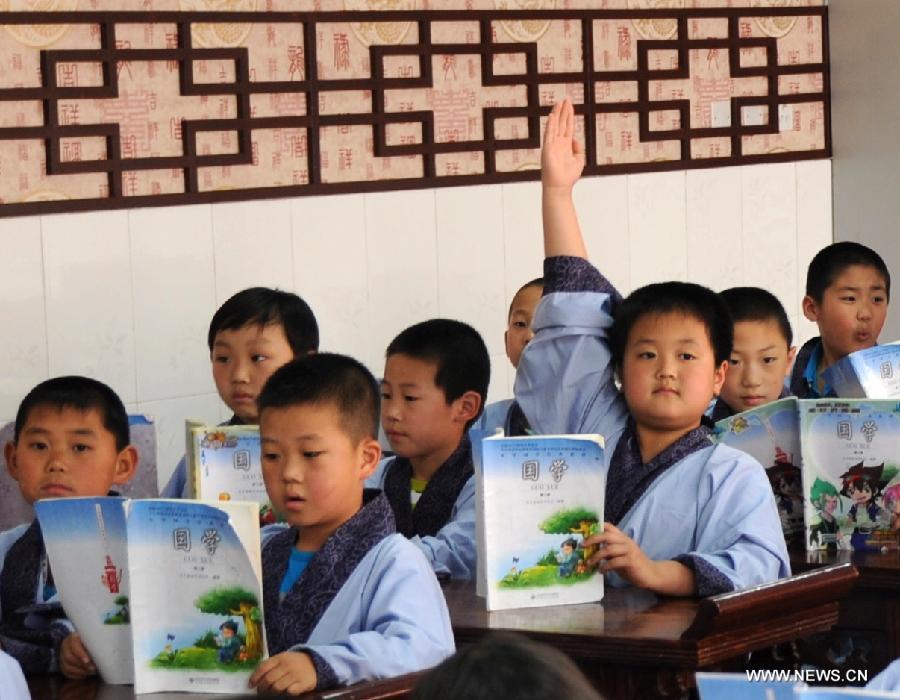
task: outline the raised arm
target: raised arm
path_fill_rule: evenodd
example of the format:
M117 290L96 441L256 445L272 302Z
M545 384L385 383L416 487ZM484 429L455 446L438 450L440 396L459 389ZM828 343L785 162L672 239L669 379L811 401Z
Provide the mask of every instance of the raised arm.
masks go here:
M574 138L574 107L567 97L563 102L557 103L551 111L546 127L541 157L542 179L542 206L545 257L566 256L588 258L577 217L572 196L573 187L580 177L585 161L583 147Z

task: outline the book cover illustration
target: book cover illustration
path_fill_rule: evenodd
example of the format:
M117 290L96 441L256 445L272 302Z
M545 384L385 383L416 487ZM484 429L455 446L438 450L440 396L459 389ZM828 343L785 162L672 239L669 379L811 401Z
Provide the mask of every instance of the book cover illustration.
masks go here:
M788 543L802 540L804 531L804 515L798 404L796 398L785 398L735 415L717 422L713 436L714 441L723 443L749 454L762 464L765 469L774 494L785 538Z
M134 682L132 659L132 632L130 624L130 611L125 499L110 497L39 500L34 505L39 520L54 581L67 616L79 632L103 679L109 684L129 684Z
M695 677L698 693L700 700L795 700L794 690L797 685L794 681L776 681L750 680L746 673L696 672Z
M824 379L834 390L837 396L843 398L859 398L882 399L900 398L900 342L884 345L879 345L852 353L844 357L825 370L823 374Z
M182 691L205 692L247 692L249 675L265 654L257 513L255 504L228 503L218 507L189 501L133 501L127 523L130 558L131 604L136 692ZM251 539L243 543L237 531L248 533ZM231 522L243 521L236 531ZM252 563L247 547L256 557Z
M603 576L586 566L586 561L593 553L582 546L583 539L597 532L602 522L605 481L602 440L599 436L550 436L505 438L497 436L483 440L481 482L484 518L481 553L484 557L484 579L488 610L600 601L603 594Z
M259 504L259 517L261 527L277 521L267 494L262 474L259 430L258 426L211 426L187 421L189 465L196 500L251 501Z
M897 548L900 525L900 481L897 462L900 457L900 403L889 400L804 400L800 402L800 420L803 480L806 500L806 540L808 549L828 549L881 550Z

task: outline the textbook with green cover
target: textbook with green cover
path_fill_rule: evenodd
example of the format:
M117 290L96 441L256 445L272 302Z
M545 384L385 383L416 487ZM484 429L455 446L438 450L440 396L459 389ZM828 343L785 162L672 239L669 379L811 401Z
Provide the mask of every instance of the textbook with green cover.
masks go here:
M246 693L250 674L266 653L263 628L260 538L256 504L235 502L209 504L186 500L132 500L114 497L40 500L35 504L51 568L64 610L78 631L104 679L108 684L134 683L136 693L171 691Z
M486 592L487 610L593 602L603 597L603 576L585 562L594 553L583 546L584 539L597 532L603 523L605 485L602 437L593 435L504 437L500 435L482 439L480 449L481 460L477 482L478 512L484 516L478 532L479 588Z

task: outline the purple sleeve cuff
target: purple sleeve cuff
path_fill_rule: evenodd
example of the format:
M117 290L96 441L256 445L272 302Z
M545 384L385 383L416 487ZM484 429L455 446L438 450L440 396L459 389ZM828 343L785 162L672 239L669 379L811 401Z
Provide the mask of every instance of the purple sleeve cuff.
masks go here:
M339 681L333 669L323 657L311 649L306 647L303 651L309 655L313 663L317 676L316 690L325 690L339 686Z
M545 258L544 263L544 295L556 292L595 292L608 293L616 300L621 298L614 286L587 259L571 256L556 256Z
M705 597L733 591L734 586L730 579L702 557L692 554L678 555L673 559L694 571L696 594L701 597Z

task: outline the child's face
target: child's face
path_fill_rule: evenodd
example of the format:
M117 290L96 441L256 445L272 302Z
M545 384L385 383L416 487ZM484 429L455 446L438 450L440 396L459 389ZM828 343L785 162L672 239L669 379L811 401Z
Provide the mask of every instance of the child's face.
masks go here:
M534 313L542 294L543 288L535 285L523 288L515 296L511 305L511 310L508 320L508 326L504 336L507 355L513 367L517 368L522 353L525 347L532 338L534 334L531 327Z
M789 348L777 322L773 320L759 321L739 321L734 324L734 343L729 366L720 395L730 407L739 412L774 401L780 396L784 381L797 348Z
M630 330L622 362L621 373L622 389L629 408L638 426L662 432L689 430L697 426L714 394L720 390L725 376L726 363L716 366L714 354L705 325L699 319L679 313L642 315Z
M221 629L221 633L224 638L229 638L233 637L235 633L234 633L230 627L224 627Z
M343 427L337 407L330 403L306 404L264 410L260 422L262 469L267 492L275 509L292 525L302 527L312 539L322 542L358 511L362 503L363 483L377 466L381 453L377 441L368 437L356 442Z
M871 347L876 343L886 318L888 302L884 279L879 271L870 266L850 265L824 291L821 304L808 296L803 299L803 310L806 318L817 323L822 339L825 363L829 365L850 353Z
M382 386L381 416L383 429L395 453L414 462L433 460L437 454L446 457L457 447L467 423L477 412L480 404L476 403L472 413L472 391L448 404L443 390L435 384L437 366L433 363L401 354L394 354L387 358Z
M38 405L30 411L16 443L9 442L4 450L9 471L19 484L22 495L29 504L43 498L90 496L106 496L112 485L125 483L133 474L137 464L137 451L130 445L120 452L116 447L115 436L104 427L99 411L92 409L84 410Z
M294 353L286 338L283 327L279 322L267 325L249 325L234 329L220 331L216 334L211 354L213 376L219 396L244 423L254 424L258 423L257 398L267 379L279 368L294 358Z

